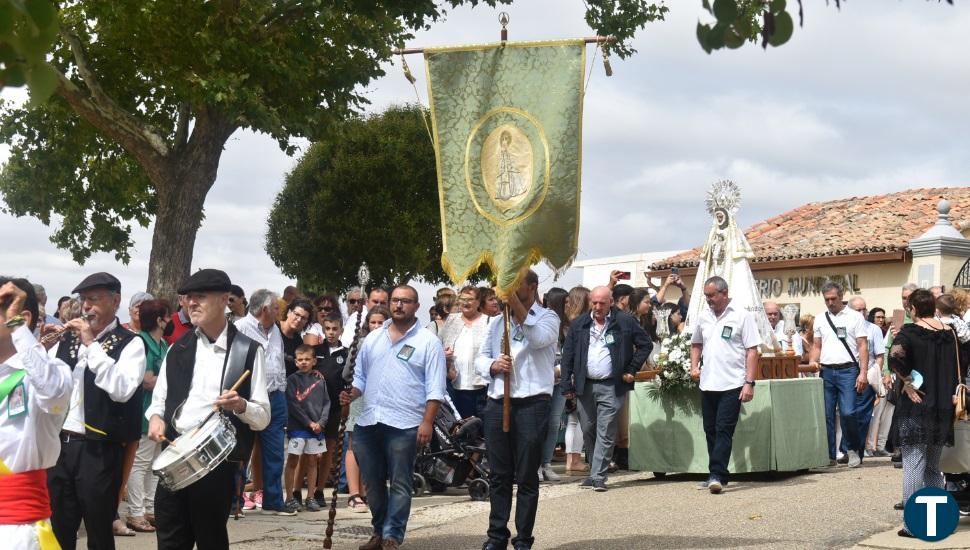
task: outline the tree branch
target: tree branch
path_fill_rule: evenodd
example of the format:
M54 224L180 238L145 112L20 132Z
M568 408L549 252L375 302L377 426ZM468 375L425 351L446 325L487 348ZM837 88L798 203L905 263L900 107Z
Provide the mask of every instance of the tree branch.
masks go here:
M71 49L79 75L88 91L87 95L58 70L60 84L58 92L84 119L115 140L139 159L147 167L157 164L169 155L169 150L163 138L153 129L123 109L109 96L104 92L96 75L92 70L79 37L69 28L62 26L60 33Z

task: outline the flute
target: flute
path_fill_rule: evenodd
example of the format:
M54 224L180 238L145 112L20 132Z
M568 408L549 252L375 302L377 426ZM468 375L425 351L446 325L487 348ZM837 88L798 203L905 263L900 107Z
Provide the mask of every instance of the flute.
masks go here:
M62 328L56 332L52 332L41 337L40 341L42 345L47 346L61 341L69 329L65 328ZM84 313L80 317L87 321L93 320L97 315L93 313Z

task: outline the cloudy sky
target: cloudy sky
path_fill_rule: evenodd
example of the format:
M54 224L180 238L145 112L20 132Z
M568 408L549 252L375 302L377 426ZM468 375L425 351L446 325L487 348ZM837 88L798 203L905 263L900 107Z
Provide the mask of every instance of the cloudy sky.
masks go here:
M970 76L965 57L970 48L970 12L964 7L917 0L890 2L846 2L840 11L819 1L805 2L805 24L783 48L764 50L753 45L706 55L696 42L694 31L698 19L709 20L698 0L672 1L668 21L652 24L635 38L636 55L626 60L612 59L614 77L607 78L597 57L587 92L584 119L583 187L579 259L698 246L705 237L710 223L704 208L704 191L716 180L728 178L740 184L744 198L738 221L744 227L807 202L890 192L907 188L968 185L970 170ZM262 286L280 290L288 283L263 250L266 213L297 158L285 156L267 137L238 131L228 143L197 240L193 267L221 267L248 291ZM48 242L50 230L35 220L0 214L0 232L5 235L0 272L26 276L46 284L52 303L88 273L105 269L121 277L126 295L146 285L151 229L136 230L133 261L125 267L104 253L79 266ZM520 0L509 7L511 40L536 40L590 35L582 0ZM498 37L497 10L482 8L456 10L411 45L423 46L495 41ZM394 103L415 101L415 93L396 65L366 91L375 111ZM426 84L419 55L410 57L421 101L426 104ZM580 280L575 270L559 283L568 286Z

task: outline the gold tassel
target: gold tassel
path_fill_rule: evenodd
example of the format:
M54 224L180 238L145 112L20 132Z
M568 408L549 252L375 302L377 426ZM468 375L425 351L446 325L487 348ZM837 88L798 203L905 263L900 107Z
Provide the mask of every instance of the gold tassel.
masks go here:
M416 80L409 67L403 54L402 53L401 58L404 74L406 78L412 85L415 84Z
M605 41L601 46L605 71L607 77L611 77L613 75L613 71L609 60L607 48Z

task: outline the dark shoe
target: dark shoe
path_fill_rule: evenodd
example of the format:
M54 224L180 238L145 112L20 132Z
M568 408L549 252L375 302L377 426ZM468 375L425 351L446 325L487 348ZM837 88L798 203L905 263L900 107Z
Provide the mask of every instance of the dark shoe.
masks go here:
M604 480L600 479L598 480L593 480L592 487L595 492L606 492L607 488Z
M372 535L368 542L358 547L358 550L380 550L382 547L383 540L382 536L378 535Z
M628 453L629 449L625 448L616 448L614 451L614 462L619 470L629 471Z
M902 463L900 460L899 462L893 461L892 463L894 468L901 469L902 469Z
M513 550L531 550L532 546L529 544L525 542L516 542L513 546Z
M607 472L610 473L616 473L619 469L619 467L615 461L611 461L608 467Z
M506 550L508 544L492 540L488 540L482 545L482 550Z
M913 534L908 531L904 528L900 529L897 533L898 536L908 538L915 538Z
M594 482L591 478L587 478L578 486L582 489L590 489L594 488Z
M842 457L836 460L837 464L843 465L847 465L849 462L849 458L848 453L844 453Z
M878 449L874 451L873 450L872 455L874 457L892 457L891 453L888 452L882 449Z
M389 550L396 550L399 548L399 544L396 540L392 539L384 539L382 543L382 549Z
M893 509L899 511L904 510L904 504L901 500L900 502L898 502L893 505Z

